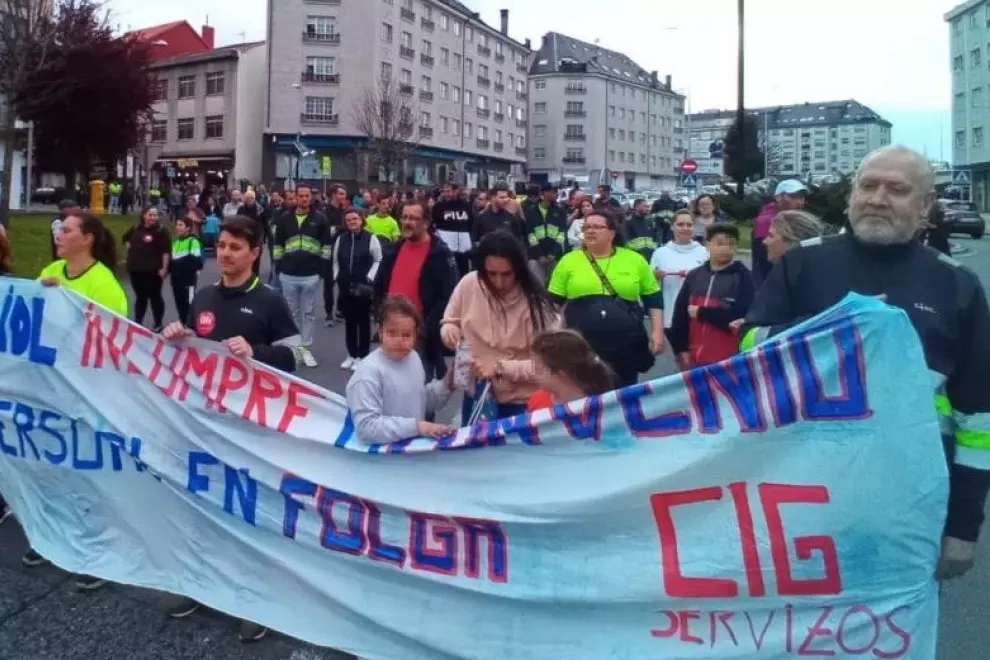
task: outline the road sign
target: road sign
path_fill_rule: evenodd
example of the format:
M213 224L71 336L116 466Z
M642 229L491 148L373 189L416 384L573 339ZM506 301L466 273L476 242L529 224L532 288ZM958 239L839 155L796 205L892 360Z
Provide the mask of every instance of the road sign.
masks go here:
M697 175L693 173L682 173L681 180L680 184L682 188L691 189L697 189Z
M971 175L969 170L959 170L954 173L952 185L959 186L971 186Z
M332 171L332 158L328 156L324 156L321 160L321 170L323 178L330 178Z
M689 158L685 158L680 165L680 171L685 175L691 175L695 174L698 170L698 163L693 159Z

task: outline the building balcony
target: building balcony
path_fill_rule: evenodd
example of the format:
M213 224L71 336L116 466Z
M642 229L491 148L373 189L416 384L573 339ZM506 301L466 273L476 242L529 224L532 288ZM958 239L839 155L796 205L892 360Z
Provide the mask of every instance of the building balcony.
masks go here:
M482 119L488 119L492 112L488 109L477 108L477 116Z
M304 71L301 75L301 82L307 84L339 85L340 81L340 74L334 73L320 73L309 71Z
M583 110L565 110L564 115L567 118L583 118L587 116L587 111Z
M586 162L586 158L583 156L565 156L562 160L563 163L570 164L583 164Z
M587 137L586 134L569 133L565 133L563 137L564 141L586 141Z
M505 62L505 58L504 54L500 53L497 53L494 57L495 61L500 64Z
M478 84L483 87L490 87L491 83L490 79L479 75L477 79Z
M429 32L433 32L435 29L435 24L432 20L422 17L420 22L422 29Z
M404 58L409 60L413 60L415 56L415 52L414 49L406 46L400 46L399 51L400 56Z
M491 49L488 47L482 46L480 43L477 48L478 54L482 56L487 56L486 57L491 55Z
M400 10L400 17L404 20L411 22L415 22L415 18L416 16L414 11L403 6Z
M505 89L505 88L504 84L500 83L495 83L494 86L494 91L497 93L504 93Z
M504 148L504 143L500 142L497 142L493 143L493 150L496 152L503 152Z
M431 139L433 138L434 130L433 128L425 126L419 126L419 136L422 138Z
M582 86L566 86L565 89L565 94L574 95L582 95L587 93L587 88Z
M517 72L525 74L528 73L528 69L526 65L523 63L518 63L517 62L516 67Z
M333 45L339 45L340 41L340 33L336 32L328 33L324 33L306 30L302 32L302 41L310 43L319 43Z
M527 156L527 148L525 147L516 147L515 151L517 155L522 156Z
M332 126L337 126L339 123L339 117L337 114L315 113L301 113L300 120L301 124Z
M434 99L434 93L430 91L420 91L419 97L421 101L428 102L432 102Z
M517 100L522 101L523 101L527 100L528 96L529 95L525 92L517 92L516 95Z
M407 96L411 96L415 90L411 84L399 84L399 90L400 94Z
M433 67L435 62L434 57L431 56L424 53L420 55L420 60L422 64L428 67Z
M476 141L477 148L482 149L488 149L490 145L490 140L478 138Z

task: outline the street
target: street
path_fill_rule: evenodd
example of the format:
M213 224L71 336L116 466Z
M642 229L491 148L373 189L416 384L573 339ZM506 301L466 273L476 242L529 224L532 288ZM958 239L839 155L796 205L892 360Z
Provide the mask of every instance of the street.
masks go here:
M0 637L0 658L7 660L112 660L155 659L224 660L238 658L258 660L335 660L354 657L335 651L313 647L274 633L260 643L245 646L237 640L237 623L227 616L203 610L182 621L169 620L164 616L161 594L133 587L112 585L91 593L76 593L72 577L55 567L23 568L20 559L28 546L18 524L12 518L0 528ZM990 647L990 626L986 625L986 595L990 590L990 544L985 534L976 569L966 578L950 584L942 593L940 656L941 660L969 660L986 656L986 649ZM337 392L343 392L348 374L338 368L345 356L342 322L331 328L324 327L321 304L313 353L321 365L315 369L301 369L299 375ZM979 241L961 238L957 241L966 248L958 258L978 273L985 285L990 287L990 238ZM668 350L649 377L658 377L675 371ZM218 277L215 261L210 260L200 282L214 282ZM438 421L452 420L460 402L456 400L439 416ZM166 283L167 321L176 320L170 289Z

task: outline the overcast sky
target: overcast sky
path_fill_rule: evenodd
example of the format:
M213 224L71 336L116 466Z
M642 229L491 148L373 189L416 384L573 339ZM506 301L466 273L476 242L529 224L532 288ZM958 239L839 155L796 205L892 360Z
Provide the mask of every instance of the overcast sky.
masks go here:
M894 139L939 156L941 138L949 134L950 87L947 25L941 16L961 0L749 0L747 6L746 103L755 106L855 98L894 121ZM537 48L543 33L552 30L623 52L645 68L674 76L674 87L689 94L691 110L734 107L736 94L736 3L732 0L569 0L565 3L528 0L462 0L491 24L497 26L501 7L510 9L510 34L521 41L529 37ZM116 21L124 30L184 19L198 27L207 19L218 31L218 45L264 38L267 0L109 0ZM949 155L948 138L941 147Z

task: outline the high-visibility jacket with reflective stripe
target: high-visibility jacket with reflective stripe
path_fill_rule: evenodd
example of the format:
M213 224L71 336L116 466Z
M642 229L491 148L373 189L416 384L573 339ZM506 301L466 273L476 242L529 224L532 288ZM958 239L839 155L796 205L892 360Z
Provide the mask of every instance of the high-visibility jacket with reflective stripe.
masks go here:
M784 255L760 289L741 330L743 351L837 303L851 291L874 296L885 295L887 303L903 309L917 331L923 345L927 365L934 377L934 404L939 413L946 453L950 465L951 485L945 535L974 542L984 519L984 508L990 486L990 308L983 288L975 274L950 258L919 244L877 246L862 243L851 233L807 241Z
M272 247L273 257L280 273L297 276L323 275L330 272L332 252L333 236L327 216L312 210L300 221L294 210L286 210L274 220L272 227Z
M552 203L547 209L538 204L524 204L524 214L526 225L526 237L529 257L534 259L542 257L548 257L559 258L563 253L566 245L567 225L567 211L557 203Z

